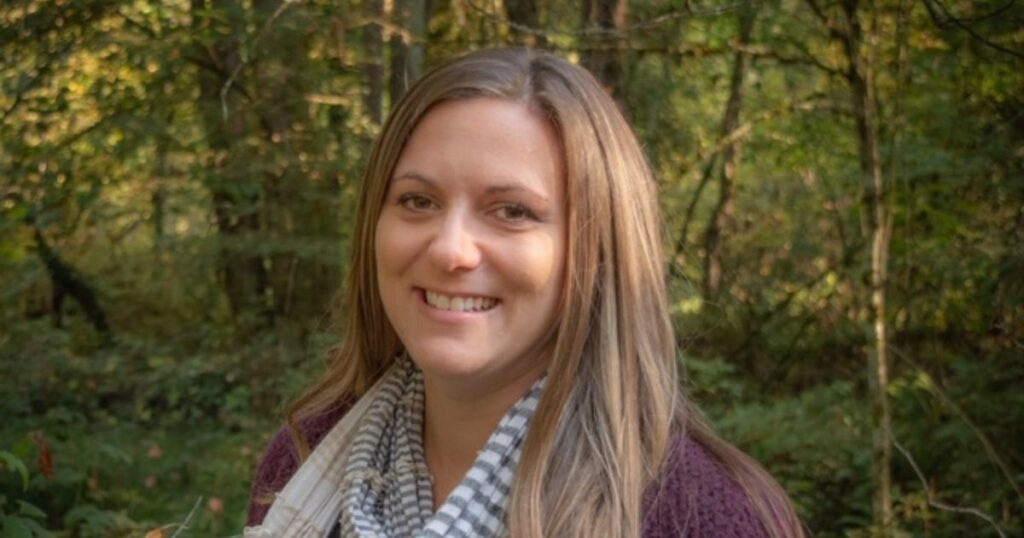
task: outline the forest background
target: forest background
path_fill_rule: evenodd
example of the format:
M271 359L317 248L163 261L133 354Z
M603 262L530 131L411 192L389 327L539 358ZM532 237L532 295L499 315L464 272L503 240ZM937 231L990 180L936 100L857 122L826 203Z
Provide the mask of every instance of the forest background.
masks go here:
M340 322L327 314L346 271L355 195L371 142L388 110L414 78L447 57L487 45L522 44L549 49L591 68L631 118L658 176L680 360L690 376L686 388L723 434L763 462L789 491L813 536L1022 536L1024 522L1024 4L1009 0L87 0L6 0L0 8L0 482L0 536L223 536L237 534L243 524L250 474L263 446L282 421L284 406L318 370Z

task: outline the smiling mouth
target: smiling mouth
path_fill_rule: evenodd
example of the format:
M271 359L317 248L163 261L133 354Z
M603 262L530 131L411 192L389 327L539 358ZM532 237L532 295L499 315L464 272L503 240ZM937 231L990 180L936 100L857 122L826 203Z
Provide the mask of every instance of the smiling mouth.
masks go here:
M464 296L450 296L428 290L424 290L425 299L428 305L434 308L441 310L459 312L484 312L492 309L499 303L498 299L486 297Z

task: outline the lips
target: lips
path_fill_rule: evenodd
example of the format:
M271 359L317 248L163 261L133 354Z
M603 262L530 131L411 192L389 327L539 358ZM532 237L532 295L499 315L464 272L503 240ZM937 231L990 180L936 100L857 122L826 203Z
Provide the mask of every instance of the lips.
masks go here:
M425 301L432 307L441 310L459 312L482 312L490 310L496 306L499 302L497 298L478 296L468 296L448 295L428 290L424 290Z

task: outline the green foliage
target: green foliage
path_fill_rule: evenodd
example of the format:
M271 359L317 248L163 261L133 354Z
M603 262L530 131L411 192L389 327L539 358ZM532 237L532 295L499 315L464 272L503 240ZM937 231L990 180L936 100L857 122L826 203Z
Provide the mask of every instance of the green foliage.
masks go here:
M793 497L801 519L820 536L843 536L845 531L870 526L870 487L864 480L870 465L870 428L854 384L841 381L807 390L796 396L758 404L743 396L743 385L734 369L721 360L690 359L684 361L692 377L691 384L698 389L694 395L720 433L765 465Z
M4 470L18 474L21 477L23 485L23 489L27 490L29 483L29 476L27 468L20 458L7 451L0 451L0 461L2 461Z
M17 498L11 499L4 495L0 495L0 528L4 536L15 537L47 537L52 535L42 526L46 514L33 504ZM0 468L20 476L22 485L22 491L27 491L29 487L29 470L21 458L14 454L5 450L0 450Z
M292 396L308 379L317 360L306 354L280 354L280 348L267 338L227 353L210 348L179 359L162 346L123 343L84 354L60 347L60 340L34 342L38 349L50 348L51 354L35 357L36 369L19 371L17 378L4 377L5 415L14 419L0 428L0 439L17 441L12 447L0 447L0 497L7 499L3 514L10 526L41 526L73 532L75 536L136 536L150 529L183 523L199 496L205 500L188 526L193 535L227 535L241 527L248 495L247 478L264 443L280 422L283 399ZM52 473L48 476L26 463L40 458L43 445L52 456ZM13 357L3 356L0 364L15 364ZM21 349L31 349L27 342L19 341ZM44 445L31 441L40 434ZM35 334L47 338L45 330Z
M188 525L189 536L231 535L242 526L250 470L288 403L317 372L326 348L338 342L328 310L344 276L361 172L379 127L370 110L372 68L377 65L384 112L395 101L387 86L403 87L402 46L422 44L427 68L454 54L523 37L500 10L480 2L435 1L426 35L373 43L371 2L12 1L0 8L0 392L0 536L131 536ZM871 433L865 367L869 243L862 230L860 155L844 50L828 27L843 17L837 3L791 0L745 5L635 0L623 35L582 27L579 3L538 2L537 36L572 60L624 46L617 98L634 124L658 178L670 264L672 313L689 378L685 388L726 436L765 464L789 491L815 537L882 535L871 524ZM1024 135L1019 23L1024 4L962 0L916 3L852 2L871 40L882 168L892 225L889 247L888 324L892 352L889 394L896 438L911 455L927 483L899 451L892 461L898 533L938 537L995 535L982 519L937 509L934 501L982 510L1013 536L1024 532L1022 350L1024 338ZM732 139L738 156L722 241L722 291L712 296L704 291L709 228L722 194L723 150ZM113 337L99 335L81 299L67 292L55 308L59 281L42 255L45 243L105 311ZM738 131L722 133L738 51L748 59ZM749 47L737 47L738 8L758 9ZM385 35L405 23L388 20Z
M42 519L46 516L43 512L29 503L18 500L17 505L17 511L9 512L5 509L0 515L0 531L5 537L16 538L49 537L53 535L42 526ZM6 499L0 497L0 501L6 501Z

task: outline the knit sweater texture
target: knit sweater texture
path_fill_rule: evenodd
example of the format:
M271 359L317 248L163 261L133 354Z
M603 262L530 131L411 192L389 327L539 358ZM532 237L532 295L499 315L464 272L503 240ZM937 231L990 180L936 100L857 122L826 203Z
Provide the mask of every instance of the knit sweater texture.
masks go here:
M720 464L699 443L678 435L672 442L662 476L644 498L644 538L766 538L766 533L743 490L730 478ZM286 427L280 429L267 447L254 474L248 508L247 525L254 526L262 522L276 493L283 489L300 464L299 454ZM344 414L345 408L339 408L304 422L300 426L312 450Z

